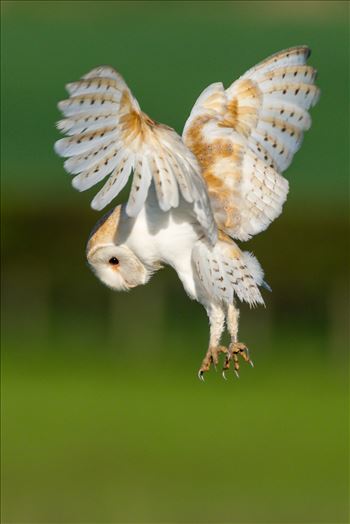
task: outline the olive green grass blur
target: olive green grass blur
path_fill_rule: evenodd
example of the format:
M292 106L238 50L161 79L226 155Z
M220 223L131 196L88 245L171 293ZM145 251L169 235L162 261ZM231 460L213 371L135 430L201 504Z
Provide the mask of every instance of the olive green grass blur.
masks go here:
M3 250L2 327L2 523L348 523L348 253L348 2L168 2L2 1L2 244ZM255 367L242 366L239 381L230 373L226 382L213 369L202 384L195 376L207 346L208 324L203 307L187 298L175 273L169 267L157 273L148 285L124 294L107 290L90 272L85 261L85 244L90 231L101 215L88 207L94 191L80 194L72 189L61 159L54 155L53 142L60 137L53 124L60 118L55 104L65 97L64 86L99 64L111 64L123 74L144 111L180 132L199 93L212 82L223 81L226 86L254 64L280 49L307 43L313 52L309 62L318 69L322 97L312 112L313 125L287 174L291 191L282 216L265 232L243 245L259 258L273 292L264 291L266 308L241 307L240 339L249 346ZM117 201L126 200L127 190Z

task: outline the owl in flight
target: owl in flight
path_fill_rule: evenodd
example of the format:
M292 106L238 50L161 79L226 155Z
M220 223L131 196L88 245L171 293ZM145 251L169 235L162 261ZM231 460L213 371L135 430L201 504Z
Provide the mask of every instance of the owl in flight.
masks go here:
M318 101L319 90L314 84L317 70L306 64L310 51L306 46L299 46L279 52L250 69L226 89L221 82L211 84L199 96L186 123L181 138L172 128L155 121L143 112L121 75L108 65L96 68L66 87L70 97L57 105L64 117L56 126L67 136L54 144L56 153L65 158L64 169L73 176L72 185L81 192L106 179L105 183L92 201L92 208L102 210L115 198L133 175L128 202L110 210L94 227L87 244L86 255L90 267L101 281L114 290L127 290L148 282L154 272L166 264L174 268L190 298L198 301L205 307L210 323L209 346L198 373L201 380L212 364L217 365L220 352L224 355L223 374L231 365L238 376L239 357L252 364L247 347L238 340L238 300L248 302L251 306L264 303L260 289L267 286L261 266L253 254L241 250L235 241L245 241L264 230L279 216L288 193L288 182L282 174L288 167L301 144L304 131L310 128L311 120L308 110ZM219 344L226 324L232 342L227 348Z

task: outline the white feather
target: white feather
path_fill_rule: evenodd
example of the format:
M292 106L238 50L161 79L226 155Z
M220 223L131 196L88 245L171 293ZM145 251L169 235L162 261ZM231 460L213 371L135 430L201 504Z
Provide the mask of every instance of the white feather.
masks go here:
M80 134L73 137L65 138L58 140L55 144L55 152L61 156L68 157L79 155L86 153L96 148L113 140L118 140L118 133L117 128L115 125L114 127L104 128L102 130L89 133Z
M127 182L134 163L134 158L131 154L129 157L125 158L125 162L123 163L121 167L116 168L104 186L94 198L91 204L92 209L100 210L110 203L117 194L123 189Z
M114 140L111 141L89 151L84 154L70 157L65 161L64 166L66 171L71 174L77 174L81 172L89 169L98 164L102 159L109 158L117 154L122 148L121 142L117 142Z
M99 95L95 94L78 96L59 102L58 107L63 114L68 117L80 115L81 113L88 112L91 114L98 114L102 112L117 112L119 107L120 93L116 92L112 95Z
M110 160L107 165L105 164L106 160L94 166L89 170L86 170L75 176L72 182L73 187L80 191L84 191L90 188L105 178L109 174L115 170L117 171L121 163L125 157L125 151L119 151L116 156L112 156Z
M149 160L146 154L142 159L143 160L138 160L138 164L134 174L132 187L130 193L126 209L127 214L131 217L137 216L145 202L147 197L149 187L152 181L152 175L149 164ZM142 162L142 166L138 165Z

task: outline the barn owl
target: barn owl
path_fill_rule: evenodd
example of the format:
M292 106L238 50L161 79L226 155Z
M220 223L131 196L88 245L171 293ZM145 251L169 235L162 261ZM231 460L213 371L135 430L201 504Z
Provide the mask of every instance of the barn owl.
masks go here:
M267 287L261 265L251 253L241 250L236 241L245 241L264 230L279 216L288 193L288 181L282 174L288 167L301 144L304 132L312 125L308 109L318 101L319 90L314 84L317 71L306 63L311 51L305 46L298 46L276 53L249 70L226 89L221 82L213 83L202 92L193 107L181 138L172 128L157 122L143 112L121 75L109 66L97 67L66 87L70 98L57 104L64 117L56 126L67 136L55 142L55 152L65 158L64 169L73 176L72 185L81 192L106 179L105 183L91 202L92 209L100 210L109 204L133 176L127 203L114 207L97 223L88 240L86 254L89 266L101 281L114 290L129 290L136 286L147 283L153 274L165 264L175 269L189 297L201 303L206 310L210 325L209 345L198 373L201 380L212 365L216 365L223 353L223 373L231 367L238 376L241 359L252 364L247 346L238 340L239 301L244 301L253 306L264 303L260 288ZM226 325L231 341L227 348L219 343Z

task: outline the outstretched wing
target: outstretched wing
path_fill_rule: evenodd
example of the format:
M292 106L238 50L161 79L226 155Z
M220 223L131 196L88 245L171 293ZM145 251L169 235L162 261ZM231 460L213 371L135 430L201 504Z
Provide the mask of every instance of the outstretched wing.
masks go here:
M185 126L183 136L185 143L196 156L201 166L203 176L206 182L214 214L218 227L234 238L245 240L262 231L280 214L288 192L288 181L281 175L288 167L301 144L304 131L310 127L312 121L307 110L318 102L319 90L314 84L316 70L305 64L311 52L306 46L289 49L276 54L251 69L225 90L221 83L211 84L199 97Z
M155 186L160 207L164 212L179 205L180 195L188 202L193 204L195 215L210 239L215 240L216 228L205 184L200 174L200 168L196 159L174 130L153 120L143 113L121 75L110 67L98 67L82 77L79 81L66 85L70 97L57 105L65 117L57 125L58 129L69 136L56 142L55 151L60 155L67 158L64 164L66 171L74 176L72 184L77 189L81 191L88 189L108 177L105 184L92 201L92 207L99 210L105 207L125 186L133 171L133 179L126 209L129 216L136 216L144 204L152 181Z

